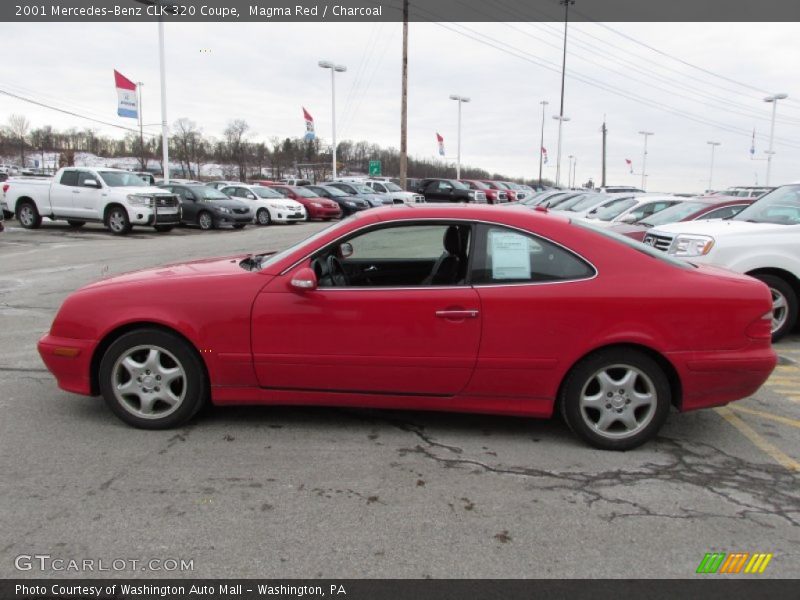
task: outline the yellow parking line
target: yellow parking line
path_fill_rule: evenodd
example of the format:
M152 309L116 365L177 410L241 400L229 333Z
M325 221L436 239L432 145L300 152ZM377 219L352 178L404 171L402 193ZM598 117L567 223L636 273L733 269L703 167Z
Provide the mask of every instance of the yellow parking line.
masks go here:
M785 417L766 412L740 406L729 406L732 410L770 420L790 426L800 428L800 420Z
M757 447L786 469L791 471L800 472L800 463L787 455L775 446L766 440L736 415L727 406L715 409L717 413L753 443Z

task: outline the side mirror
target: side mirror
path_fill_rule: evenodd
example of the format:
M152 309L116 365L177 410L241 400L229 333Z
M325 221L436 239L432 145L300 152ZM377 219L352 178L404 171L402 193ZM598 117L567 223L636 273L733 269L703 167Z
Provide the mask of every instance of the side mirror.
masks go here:
M630 214L623 216L620 220L621 223L629 224L633 224L634 223L638 220L638 216L634 214Z
M352 244L348 243L344 243L340 245L340 253L342 258L345 259L353 255L354 251Z
M257 197L253 194L248 194L246 197L251 200L255 200L256 198Z
M301 269L294 274L290 282L290 286L297 291L312 291L316 289L318 284L317 278L313 269L307 267Z
M97 189L102 188L100 184L97 180L93 179L85 179L83 183L83 187L88 187Z

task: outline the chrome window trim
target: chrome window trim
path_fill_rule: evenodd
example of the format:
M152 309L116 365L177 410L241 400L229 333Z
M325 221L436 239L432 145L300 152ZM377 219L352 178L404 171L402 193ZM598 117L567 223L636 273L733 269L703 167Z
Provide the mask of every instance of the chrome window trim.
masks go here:
M325 291L334 290L344 291L361 290L385 290L458 289L492 287L512 287L562 284L594 280L599 276L599 271L595 264L579 253L545 236L512 225L479 219L468 220L436 217L425 219L406 219L395 221L382 221L366 224L335 239L324 245L329 247L342 239L368 228L394 223L422 224L430 222L445 222L469 225L476 224L483 224L508 228L524 234L538 237L561 248L571 254L578 257L591 267L594 273L589 277L556 281L530 282L478 284L473 284L457 286L440 286L430 285L389 287L385 286L366 286L317 288ZM317 249L305 255L279 273L282 277L320 249Z

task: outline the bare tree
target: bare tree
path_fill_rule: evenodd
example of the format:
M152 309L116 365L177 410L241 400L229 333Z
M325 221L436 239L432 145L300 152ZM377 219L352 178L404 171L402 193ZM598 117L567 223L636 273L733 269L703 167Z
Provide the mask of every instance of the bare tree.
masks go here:
M12 114L8 120L8 128L10 131L11 135L19 141L19 145L21 162L21 166L25 167L25 138L27 135L30 128L30 123L25 116L17 114Z
M246 181L246 166L247 152L246 135L250 128L246 121L239 119L231 120L224 131L224 135L226 148L229 158L237 164L239 169L239 177L241 181Z
M180 162L183 168L186 173L191 173L191 166L193 162L197 164L199 177L199 162L198 155L200 151L201 141L201 132L196 123L186 118L180 118L173 124L173 130L172 141L174 145L175 156Z

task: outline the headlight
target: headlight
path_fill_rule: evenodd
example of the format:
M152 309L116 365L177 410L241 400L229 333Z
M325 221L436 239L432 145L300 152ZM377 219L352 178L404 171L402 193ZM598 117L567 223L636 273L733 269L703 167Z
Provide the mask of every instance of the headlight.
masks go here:
M713 247L714 243L714 238L702 235L678 235L675 239L668 253L678 257L694 257L707 255Z
M475 191L470 190L470 191L467 192L470 198L475 198L476 194Z
M231 210L225 207L215 207L217 211L222 213L229 214L231 213Z
M351 201L347 201L344 203L348 206L352 207L356 207L357 206L355 202Z
M311 205L315 207L321 208L322 206L322 204L318 202L311 202Z
M131 205L136 206L148 206L151 204L152 198L147 196L132 194L127 196L127 200Z

